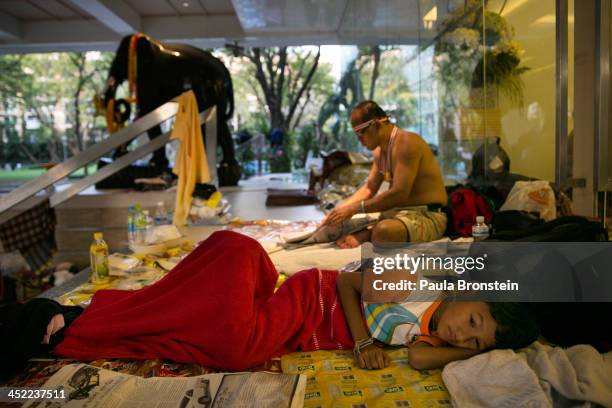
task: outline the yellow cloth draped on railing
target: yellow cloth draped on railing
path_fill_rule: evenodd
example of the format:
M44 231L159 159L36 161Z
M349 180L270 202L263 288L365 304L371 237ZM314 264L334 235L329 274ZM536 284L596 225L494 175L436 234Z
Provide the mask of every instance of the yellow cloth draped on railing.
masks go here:
M178 181L173 222L177 226L185 225L187 220L192 200L192 195L196 183L205 183L210 181L207 158L205 152L200 124L197 102L194 93L190 90L177 97L179 106L170 140L180 139L180 146L176 156L176 160L173 171L178 177Z

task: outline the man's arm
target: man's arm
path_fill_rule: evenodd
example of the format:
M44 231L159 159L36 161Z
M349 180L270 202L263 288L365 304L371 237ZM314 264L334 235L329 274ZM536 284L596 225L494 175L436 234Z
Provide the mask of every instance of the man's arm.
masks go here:
M409 361L411 366L418 370L443 368L449 362L461 360L469 358L482 352L481 350L453 347L435 347L423 342L419 342L409 346Z
M367 179L366 183L340 205L330 212L324 220L322 224L334 224L350 218L355 214L361 212L360 205L361 201L367 200L375 196L383 182L383 178L378 169L378 164L379 151L377 150L374 154L374 160Z
M348 323L354 342L371 337L362 317L360 292L361 288L361 273L357 272L351 273L343 273L338 276L336 284L346 319ZM361 350L360 357L358 362L361 368L375 369L387 367L390 363L390 359L384 351L374 345L370 345Z

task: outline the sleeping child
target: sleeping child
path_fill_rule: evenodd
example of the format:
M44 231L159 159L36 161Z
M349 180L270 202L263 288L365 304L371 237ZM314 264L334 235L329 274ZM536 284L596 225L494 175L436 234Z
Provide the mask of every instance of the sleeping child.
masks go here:
M526 306L516 303L487 303L480 301L457 301L441 296L431 301L418 300L410 302L409 291L404 291L405 301L389 303L375 303L361 302L361 273L345 273L338 276L337 285L346 318L355 342L355 358L362 368L376 369L386 367L390 361L383 349L375 346L374 341L384 344L409 346L409 361L414 369L427 369L440 368L449 362L468 358L481 352L496 348L519 348L527 346L538 338L538 326Z
M441 367L449 361L463 359L492 348L518 348L530 344L537 336L537 326L520 304L489 304L482 302L453 302L446 300L384 304L362 303L360 295L360 273L340 274L336 271L311 269L299 272L288 279L275 291L278 274L264 249L254 239L229 231L220 231L213 234L161 280L150 286L136 291L100 290L94 296L89 307L66 328L63 315L60 311L34 332L42 342L53 345L55 355L89 361L101 358L120 358L139 359L158 358L195 363L222 370L244 370L258 365L273 357L300 350L352 349L361 368L378 369L389 365L389 358L381 344L404 344L410 347L410 364L417 369ZM10 346L2 351L10 355Z

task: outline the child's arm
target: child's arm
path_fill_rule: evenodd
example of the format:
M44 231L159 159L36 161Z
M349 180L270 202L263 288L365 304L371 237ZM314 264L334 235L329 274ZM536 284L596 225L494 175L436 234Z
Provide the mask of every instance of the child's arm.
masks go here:
M453 347L446 346L444 347L435 347L423 342L419 342L409 346L409 362L412 367L419 370L443 368L446 364L450 362L469 358L483 351L481 350Z
M47 326L46 332L43 337L41 344L49 344L50 339L52 335L56 333L60 330L65 326L65 322L63 314L60 313L53 316Z
M360 295L361 283L361 273L344 273L339 275L337 279L337 290L339 294L346 319L350 329L354 342L371 337L364 323L361 310L361 299ZM362 349L360 354L360 358L358 362L361 368L376 369L387 367L390 363L390 359L384 351L374 345L369 345Z

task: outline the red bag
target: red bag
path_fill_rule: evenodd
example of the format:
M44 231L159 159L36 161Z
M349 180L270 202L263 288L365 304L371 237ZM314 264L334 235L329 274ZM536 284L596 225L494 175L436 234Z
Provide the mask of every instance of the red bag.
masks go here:
M475 224L477 216L482 215L485 219L485 223L490 224L493 218L493 213L486 199L481 195L469 188L459 188L451 193L451 216L453 229L459 234L464 237L468 237L472 235L472 226Z

